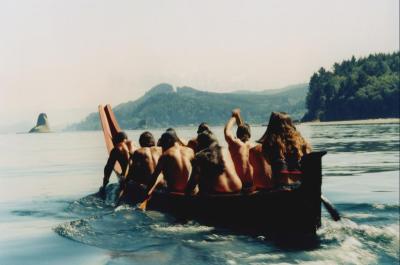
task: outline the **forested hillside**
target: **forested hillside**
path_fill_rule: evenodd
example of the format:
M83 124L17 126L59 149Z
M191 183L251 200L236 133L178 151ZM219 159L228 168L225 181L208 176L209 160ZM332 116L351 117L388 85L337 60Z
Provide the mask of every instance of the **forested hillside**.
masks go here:
M380 118L392 118L399 117L400 54L400 52L389 54L379 54L371 55L365 58L356 59L353 57L349 60L334 64L332 71L328 71L322 68L311 77L306 102L307 112L303 118L303 121L309 121L316 120L325 121Z

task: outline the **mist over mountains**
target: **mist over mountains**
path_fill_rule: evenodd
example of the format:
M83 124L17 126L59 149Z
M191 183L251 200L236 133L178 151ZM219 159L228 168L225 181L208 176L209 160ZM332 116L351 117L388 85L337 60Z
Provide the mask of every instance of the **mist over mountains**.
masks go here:
M179 87L175 88L169 84L163 83L153 87L141 97L134 101L129 101L112 107L120 125L124 129L133 129L156 128L196 125L203 121L207 122L211 125L221 125L225 123L230 116L231 110L238 107L242 110L242 115L246 122L253 124L260 124L267 123L269 116L272 111L283 111L289 113L293 119L300 119L306 111L305 104L305 100L308 89L308 84L300 84L286 87L281 89L260 91L237 91L229 93L219 93L203 91L190 87ZM66 130L99 130L100 128L98 113L90 113L83 121L69 126Z

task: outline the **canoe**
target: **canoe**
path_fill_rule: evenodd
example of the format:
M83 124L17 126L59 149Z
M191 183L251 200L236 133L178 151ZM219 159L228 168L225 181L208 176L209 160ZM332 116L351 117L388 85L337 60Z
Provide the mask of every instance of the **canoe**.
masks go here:
M200 195L186 196L182 194L155 191L147 205L147 209L170 213L179 220L195 220L204 224L227 228L259 235L265 235L278 234L315 236L317 230L321 225L321 199L322 169L322 157L327 152L313 152L303 157L302 168L304 178L299 188L290 191L284 190L257 191L250 194L236 194ZM110 105L104 107L99 105L99 111L107 148L110 153L109 145L112 141L112 137L120 130ZM117 165L114 172L121 172Z

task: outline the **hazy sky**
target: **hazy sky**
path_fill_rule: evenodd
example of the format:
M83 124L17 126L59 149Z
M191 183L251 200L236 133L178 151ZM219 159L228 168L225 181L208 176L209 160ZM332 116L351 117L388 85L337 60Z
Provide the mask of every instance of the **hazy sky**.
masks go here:
M116 104L138 98L149 88L161 82L167 82L177 86L186 85L209 91L229 91L242 89L257 90L278 88L291 84L307 82L312 74L322 66L329 68L333 63L354 56L358 57L378 52L391 52L399 49L399 0L325 0L227 1L213 0L191 1L187 0L143 1L62 0L36 1L0 0L0 127L21 121L34 123L39 112L47 112L51 123L57 125L78 120L89 111L95 111L99 103Z

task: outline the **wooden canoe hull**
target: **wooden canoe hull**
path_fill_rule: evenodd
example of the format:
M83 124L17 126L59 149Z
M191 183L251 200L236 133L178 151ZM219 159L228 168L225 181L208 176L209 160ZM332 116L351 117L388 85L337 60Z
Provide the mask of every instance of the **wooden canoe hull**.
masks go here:
M205 224L233 229L239 231L261 235L281 234L296 235L315 235L317 230L321 224L321 176L320 172L315 175L305 175L310 181L304 183L300 188L289 191L282 190L268 191L258 191L251 194L237 194L197 196L188 196L177 194L171 194L163 192L155 192L149 201L147 207L150 209L169 213L181 220L195 220ZM320 163L323 153L312 153L310 158L315 163Z

